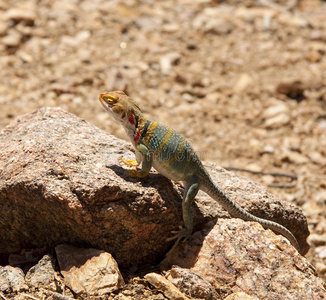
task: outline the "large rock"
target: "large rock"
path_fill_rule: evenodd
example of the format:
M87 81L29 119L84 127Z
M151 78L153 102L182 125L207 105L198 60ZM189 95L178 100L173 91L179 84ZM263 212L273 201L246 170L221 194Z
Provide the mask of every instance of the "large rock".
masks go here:
M300 299L326 299L326 292L323 281L316 276L316 272L309 262L287 243L284 237L274 235L270 230L265 230L257 223L244 221L237 219L228 220L224 219L215 224L211 222L190 237L185 245L179 245L161 264L162 269L169 269L173 264L190 270L209 283L218 291L228 294L239 292L244 292L256 299L264 299L268 300L279 299L285 300ZM240 298L232 298L230 295L230 299L253 299L248 297ZM179 272L179 277L188 277ZM174 282L173 278L169 279L172 271L167 278Z
M132 179L118 161L122 156L128 159L134 159L129 144L105 133L96 127L59 108L43 108L35 112L18 118L0 132L0 254L6 254L32 248L51 247L64 243L69 243L99 248L111 253L119 264L128 266L145 262L154 262L174 244L165 240L182 224L181 200L182 188L154 171L145 179ZM274 220L288 227L297 238L304 253L309 249L306 240L308 235L307 222L300 209L268 193L265 188L247 179L240 177L211 164L208 168L214 180L231 197L247 210L259 216ZM194 206L196 229L200 229L209 220L219 217L228 217L227 213L211 198L200 191ZM248 237L244 233L243 237L244 243Z

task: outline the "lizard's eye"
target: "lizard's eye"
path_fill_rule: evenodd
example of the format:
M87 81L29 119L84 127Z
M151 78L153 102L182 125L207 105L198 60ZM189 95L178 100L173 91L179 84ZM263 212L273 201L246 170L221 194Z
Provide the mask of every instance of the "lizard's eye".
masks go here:
M113 94L108 94L106 97L107 100L114 103L118 101L117 100L119 99L119 97Z
M99 100L104 104L109 104L107 105L111 106L116 103L118 102L119 98L118 96L112 93L108 93L104 92L99 95Z

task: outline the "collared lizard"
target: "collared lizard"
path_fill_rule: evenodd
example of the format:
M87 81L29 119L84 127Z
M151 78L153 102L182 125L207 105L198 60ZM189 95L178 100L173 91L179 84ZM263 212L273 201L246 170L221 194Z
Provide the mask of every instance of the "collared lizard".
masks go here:
M247 221L254 221L259 223L264 227L279 233L286 237L296 249L300 252L299 244L293 234L286 228L278 223L255 216L243 209L221 190L212 180L193 148L187 140L177 132L171 128L163 124L148 120L134 100L121 91L116 91L112 92L104 92L99 95L99 100L107 111L123 126L135 149L136 161L124 161L126 164L138 166L142 164L140 170L134 169L129 171L130 176L137 177L145 177L153 166L161 174L170 179L183 182L185 187L182 205L184 228L179 231L172 239L177 239L172 249L174 249L181 239L186 239L192 234L193 228L193 212L191 205L198 191L202 190L215 200L234 217L240 218Z

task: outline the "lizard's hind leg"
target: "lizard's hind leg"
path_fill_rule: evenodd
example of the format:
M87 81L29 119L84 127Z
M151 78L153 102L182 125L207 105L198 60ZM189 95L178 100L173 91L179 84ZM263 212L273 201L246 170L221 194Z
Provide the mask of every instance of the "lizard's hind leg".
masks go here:
M183 216L184 226L176 235L168 239L169 240L177 239L175 243L171 249L166 255L169 255L176 247L180 241L182 239L187 240L188 237L192 234L193 228L193 222L194 216L193 211L191 206L199 190L199 182L196 177L193 177L187 181L186 182L183 200L182 205Z

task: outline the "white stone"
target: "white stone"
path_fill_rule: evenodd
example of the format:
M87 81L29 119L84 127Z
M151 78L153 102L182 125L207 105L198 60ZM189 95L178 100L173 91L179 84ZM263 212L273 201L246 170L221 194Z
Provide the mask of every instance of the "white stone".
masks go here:
M278 105L272 106L266 109L263 113L264 118L269 118L273 117L282 113L287 113L289 110L288 106L284 104L280 104Z
M265 122L265 126L268 127L279 127L288 123L289 123L290 119L291 119L289 115L286 113L282 113L270 118L268 118Z
M233 89L234 92L237 93L241 93L248 89L253 83L253 79L252 78L249 74L245 73L244 73L242 74L241 74L236 83Z

